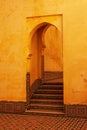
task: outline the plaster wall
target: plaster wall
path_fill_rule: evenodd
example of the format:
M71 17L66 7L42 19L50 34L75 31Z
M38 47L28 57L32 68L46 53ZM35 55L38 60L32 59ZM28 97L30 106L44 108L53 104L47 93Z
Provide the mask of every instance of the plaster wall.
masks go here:
M34 85L35 80L40 79L41 79L42 74L41 71L41 57L42 53L41 55L42 51L42 39L41 41L42 35L42 31L43 29L38 30L40 29L36 30L36 31L33 35L31 39L31 46L30 44L31 48L31 53L32 55L30 61L30 85L31 87L33 83Z
M44 50L44 70L47 71L52 71L50 72L55 71L59 71L57 72L63 71L63 64L62 66L63 61L62 48L62 40L60 34L61 36L60 32L61 33L56 27L51 25L47 30L45 33L44 40L46 46Z
M23 12L23 1L19 0L15 2L15 0L7 0L3 1L0 1L0 76L0 100L21 101L25 101L26 99L26 91L25 87L26 81L26 52L25 37L25 24Z

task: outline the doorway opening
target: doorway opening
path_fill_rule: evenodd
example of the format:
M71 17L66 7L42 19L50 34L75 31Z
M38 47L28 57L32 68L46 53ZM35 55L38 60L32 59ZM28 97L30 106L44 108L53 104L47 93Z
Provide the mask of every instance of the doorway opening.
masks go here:
M30 101L30 106L27 108L32 111L32 109L47 110L49 110L48 109L53 111L53 113L64 110L63 101L63 59L62 50L63 52L62 43L62 37L61 32L56 26L46 22L43 22L35 27L31 33L31 53L32 55L30 65L31 66L30 73L30 90L31 94ZM57 106L56 104L57 102ZM50 105L47 105L48 104Z
M61 78L61 82L62 81L63 75L63 59L62 50L63 52L62 47L62 39L60 30L57 29L56 26L53 25L49 23L44 22L44 23L39 24L37 27L36 26L32 32L31 45L31 51L32 55L31 62L31 68L30 72L31 76L31 86L36 79L41 79L43 83L44 82L51 81L53 80L54 81L59 79L57 78Z

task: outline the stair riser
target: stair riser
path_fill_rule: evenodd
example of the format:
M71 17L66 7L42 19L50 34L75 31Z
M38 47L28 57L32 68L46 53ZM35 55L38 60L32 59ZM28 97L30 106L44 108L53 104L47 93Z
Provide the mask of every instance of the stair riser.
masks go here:
M47 116L55 116L53 117L58 116L64 116L64 114L55 113L57 114L51 113L47 113L35 112L28 112L26 113L30 115L34 115Z
M57 82L59 83L43 83L43 85L63 85L63 83L61 82Z
M45 86L40 88L41 89L52 89L63 90L63 87L59 86Z
M39 111L37 112L34 108L33 113L31 110L30 112L30 108L29 111L25 112L30 115L30 114L33 115L37 115L50 116L64 116L64 112L63 114L64 110L59 110L55 112L51 111L50 114L48 110L48 112Z
M38 91L34 93L39 94L45 94L43 93L48 94L63 94L63 91L47 91L41 90L43 91Z
M48 102L50 101L45 102L41 101L43 102L35 101L30 101L30 104L36 104L34 103L39 104L46 104L57 105L55 104L59 105L63 105L63 101L61 102Z
M46 96L33 96L32 100L33 99L58 99L56 100L60 99L58 100L62 99L63 101L63 96L53 96L55 97L49 96L50 97Z
M40 107L36 106L30 106L30 109L37 109L50 110L64 110L64 107L44 107L46 106L42 107L38 106Z
M63 84L43 84L40 86L63 86Z

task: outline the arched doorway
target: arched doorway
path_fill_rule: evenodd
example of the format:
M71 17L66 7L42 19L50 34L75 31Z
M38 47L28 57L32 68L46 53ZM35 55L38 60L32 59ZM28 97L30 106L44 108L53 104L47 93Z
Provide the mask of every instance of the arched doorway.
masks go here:
M56 82L62 82L63 80L63 74L62 53L62 40L61 33L56 26L53 25L49 23L45 22L43 22L35 27L32 31L30 36L31 38L30 42L31 46L31 56L32 54L30 65L31 66L30 73L30 89L31 95L30 97L32 100L36 98L34 97L38 98L35 96L37 93L37 91L40 86L44 87L44 84L51 84L52 86L52 90L50 91L46 90L47 88L46 86L44 91L42 90L39 91L42 93L42 95L39 94L39 99L40 97L41 96L43 96L43 91L44 93L46 92L48 93L47 97L52 99L54 104L54 102L60 103L60 106L57 106L53 104L53 109L57 109L56 108L63 110L63 89L61 86L57 86ZM59 95L59 101L53 99L57 99L57 95L58 93ZM31 107L32 108L37 108L37 106L32 106L36 104L32 104ZM56 88L57 89L59 88L61 89L56 92ZM50 102L45 100L46 102L44 103L49 102L50 104ZM48 107L50 110L50 105ZM46 106L48 105L46 104L45 104ZM41 108L43 107L41 106L40 106ZM61 85L60 83L59 85ZM56 95L54 95L55 93ZM36 105L38 105L37 103Z
M45 80L50 80L54 78L57 78L58 74L56 73L60 72L62 75L63 70L62 57L63 59L62 54L62 47L61 32L53 25L49 23L45 23L47 22L40 24L34 28L31 34L31 52L32 56L31 61L31 71L30 69L31 77L31 85L32 85L34 81L38 79Z

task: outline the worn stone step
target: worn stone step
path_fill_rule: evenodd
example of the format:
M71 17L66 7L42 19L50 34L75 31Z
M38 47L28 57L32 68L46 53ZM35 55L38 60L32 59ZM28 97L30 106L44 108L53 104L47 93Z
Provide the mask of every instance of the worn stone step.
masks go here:
M51 81L53 82L49 81L46 81L42 84L45 85L63 85L63 82L59 81L60 82L55 82Z
M59 104L63 105L63 100L59 100L57 99L58 100L53 99L49 100L51 99L31 99L30 103L35 103L39 104L37 103L42 104Z
M34 98L39 99L63 99L63 95L61 94L34 94L32 97L32 99L36 99Z
M49 90L53 89L52 90L58 89L56 90L63 90L63 85L43 85L39 88L42 89L51 89Z
M30 107L30 109L47 109L52 110L50 109L55 110L63 110L64 109L64 105L56 105L50 104L52 105L48 104L43 105L45 104L31 104Z
M63 90L59 90L53 89L54 90L50 89L39 89L34 93L40 93L44 94L42 93L49 94L63 94Z
M26 114L30 114L34 115L38 114L39 115L46 115L59 116L64 116L64 112L60 110L61 111L57 110L42 110L38 109L40 110L36 109L29 109L28 111L28 108L25 112Z

